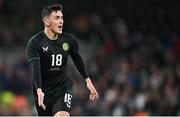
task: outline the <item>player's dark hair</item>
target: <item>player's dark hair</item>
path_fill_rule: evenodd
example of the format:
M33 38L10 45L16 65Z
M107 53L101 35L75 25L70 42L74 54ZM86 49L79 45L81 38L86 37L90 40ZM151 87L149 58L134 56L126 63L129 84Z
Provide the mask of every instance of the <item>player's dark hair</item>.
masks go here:
M47 16L48 16L54 11L58 11L58 10L62 11L63 7L61 4L54 4L43 8L41 12L41 17L42 19Z

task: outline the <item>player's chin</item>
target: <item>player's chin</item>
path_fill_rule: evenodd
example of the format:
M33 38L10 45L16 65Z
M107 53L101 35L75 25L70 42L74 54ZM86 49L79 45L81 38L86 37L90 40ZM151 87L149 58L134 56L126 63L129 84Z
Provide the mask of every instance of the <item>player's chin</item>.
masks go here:
M62 30L57 30L56 32L59 34L63 33L62 32Z

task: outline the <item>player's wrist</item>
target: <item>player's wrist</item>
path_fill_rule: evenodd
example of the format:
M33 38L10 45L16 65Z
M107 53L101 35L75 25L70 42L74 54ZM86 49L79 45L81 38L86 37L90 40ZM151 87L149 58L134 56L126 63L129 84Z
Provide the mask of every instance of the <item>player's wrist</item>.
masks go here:
M37 93L39 93L43 92L41 88L37 88Z
M89 77L87 78L86 79L86 83L87 87L91 89L90 87L94 87L93 86L91 79Z
M85 79L86 83L91 83L91 79L88 77Z

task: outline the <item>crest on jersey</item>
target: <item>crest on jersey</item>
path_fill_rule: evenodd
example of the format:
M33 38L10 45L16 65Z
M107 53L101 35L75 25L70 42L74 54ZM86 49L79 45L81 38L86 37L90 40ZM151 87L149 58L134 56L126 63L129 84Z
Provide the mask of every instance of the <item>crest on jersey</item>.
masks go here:
M65 41L62 45L62 47L64 51L68 51L69 49L69 44L66 42Z
M46 47L42 47L43 51L44 52L48 52L48 46Z

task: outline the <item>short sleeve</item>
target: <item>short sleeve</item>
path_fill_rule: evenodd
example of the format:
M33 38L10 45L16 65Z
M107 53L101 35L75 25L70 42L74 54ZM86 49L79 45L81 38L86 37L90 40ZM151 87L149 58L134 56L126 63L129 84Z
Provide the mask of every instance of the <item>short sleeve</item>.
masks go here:
M28 63L34 60L40 60L39 51L37 44L38 46L38 44L33 37L32 39L30 39L27 45L26 50L26 58L28 62Z

